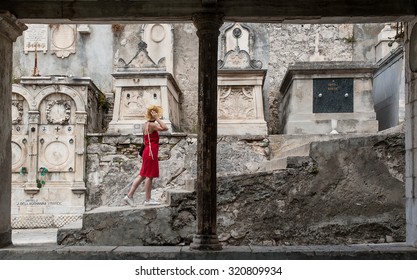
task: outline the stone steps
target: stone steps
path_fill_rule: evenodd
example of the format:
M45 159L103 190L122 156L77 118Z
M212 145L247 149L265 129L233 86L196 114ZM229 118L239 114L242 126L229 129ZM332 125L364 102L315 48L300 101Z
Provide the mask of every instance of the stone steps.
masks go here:
M331 140L352 138L360 136L361 137L368 134L328 134L290 135L269 135L269 146L271 150L271 156L270 160L264 162L259 165L259 172L267 172L286 169L289 161L294 161L293 158L298 161L300 157L309 157L311 143L316 142L331 141ZM369 134L370 135L376 135L374 134Z
M165 200L163 204L156 206L147 206L139 205L135 207L126 206L106 207L99 207L84 214L82 225L63 228L58 231L58 244L69 245L102 245L135 246L150 245L154 246L167 245L189 244L195 231L196 222L195 217L196 206L195 179L188 179L185 185L185 189L170 189L165 192ZM341 138L348 138L357 136L339 135L341 136L311 137L302 137L299 141L292 137L278 137L272 140L272 147L281 154L275 153L276 156L262 166L264 174L259 173L260 183L267 182L277 174L266 174L275 170L300 167L311 160L309 155L312 138L319 142ZM246 178L240 179L245 184L253 184L253 180L249 179L257 174L241 174ZM236 180L229 174L219 175L219 182L231 180Z
M222 251L217 252L192 250L187 246L123 246L119 245L109 246L70 246L54 245L32 246L12 246L0 249L0 260L130 260L134 261L143 260L218 260L220 261L229 260L334 260L417 260L417 248L405 243L392 243L390 244L365 244L343 245L320 245L298 246L255 246L251 245L243 246L224 246Z
M308 155L309 151L309 145L313 142L319 142L340 139L345 139L350 138L361 137L369 135L376 135L374 134L320 134L298 135L294 134L290 135L281 134L283 135L269 135L269 142L270 140L269 146L271 150L271 159L284 157L291 156L301 156Z
M139 204L134 207L128 206L102 206L86 212L83 215L82 221L68 225L62 228L58 229L57 238L57 244L62 245L84 245L88 244L99 245L114 245L135 246L150 245L154 246L161 245L176 245L181 243L184 238L182 233L171 228L173 224L182 224L183 219L188 219L192 217L177 217L178 209L184 200L195 202L195 191L173 189L166 191L166 200L159 205L147 206ZM185 228L183 232L192 232L195 226L193 222L188 225L181 225Z

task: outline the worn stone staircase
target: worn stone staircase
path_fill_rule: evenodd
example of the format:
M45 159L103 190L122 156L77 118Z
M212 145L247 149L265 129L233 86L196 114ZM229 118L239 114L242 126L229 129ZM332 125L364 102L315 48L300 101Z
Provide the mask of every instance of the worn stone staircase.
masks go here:
M311 162L310 149L312 145L321 149L327 145L332 146L334 150L347 145L353 149L362 148L363 144L370 147L379 141L385 142L383 135L273 135L269 137L271 154L270 160L261 164L257 173L223 176L218 178L219 194L219 222L227 232L219 236L220 241L229 244L241 244L239 240L246 238L251 234L242 230L248 226L240 223L253 223L254 228L258 227L257 223L265 219L267 226L269 217L275 217L268 232L263 232L265 241L255 244L275 245L275 240L285 235L291 236L301 233L291 233L291 226L275 224L275 218L284 222L280 215L287 215L291 222L305 215L306 219L314 220L320 216L314 215L310 218L306 218L309 214L298 214L300 205L291 206L294 202L303 201L302 206L311 202L336 207L331 203L353 203L353 207L363 207L359 198L341 202L336 201L342 196L346 195L346 189L340 194L329 188L336 188L335 183L320 180L312 190L307 190L309 182L316 180L315 173L305 169L305 163ZM109 245L132 246L151 245L156 246L189 244L195 231L196 223L195 186L194 180L188 180L184 189L171 189L166 191L164 203L158 206L139 206L100 207L86 212L81 223L70 224L58 231L58 244L69 245ZM349 234L352 226L345 222L337 213L336 218L330 219L325 218L302 234L313 234L322 227L327 231L329 226L339 228ZM370 228L375 223L380 227L388 221L386 211L391 211L384 208L370 218L363 218L370 221ZM252 217L246 216L247 221L239 221L243 208L254 207L251 211L260 221L251 221ZM397 203L392 201L383 194L377 194L379 198L384 197L390 204ZM374 190L370 190L370 200L374 200L373 195ZM391 191L387 191L386 196L394 197ZM257 201L262 201L266 206L261 206ZM293 185L299 181L302 187ZM294 211L294 217L286 212ZM295 176L304 176L301 181ZM244 199L238 196L244 192ZM369 136L372 140L362 140ZM307 213L315 213L311 208ZM383 227L381 232L388 231ZM324 190L318 189L323 185Z
M316 142L323 142L332 140L353 138L384 134L397 133L404 133L404 124L400 125L375 134L363 134L365 133L357 134L298 134L300 135L293 134L289 135L283 134L269 136L269 145L271 152L271 156L269 160L260 164L259 171L270 171L286 169L288 167L288 163L294 160L294 157L309 157L311 143Z

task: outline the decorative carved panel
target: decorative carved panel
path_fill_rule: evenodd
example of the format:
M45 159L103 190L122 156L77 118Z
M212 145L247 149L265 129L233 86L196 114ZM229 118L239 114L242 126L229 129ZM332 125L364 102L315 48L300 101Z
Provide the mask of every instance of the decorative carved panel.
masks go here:
M68 124L69 121L71 116L71 106L68 101L58 100L52 100L54 101L49 101L46 110L46 116L48 123L53 124Z
M247 87L232 86L228 87L220 87L219 92L219 98L218 119L248 119L255 118L254 105L255 107L253 94L254 88L253 86Z
M254 32L246 24L234 23L236 24L225 25L225 29L221 33L221 40L220 42L221 46L219 54L218 67L220 69L262 69L262 62L251 58L253 54L254 36Z
M38 112L29 112L28 121L28 122L32 124L36 124L39 123L39 119L40 115Z
M76 25L60 24L56 24L51 27L51 52L56 54L59 58L66 58L71 54L76 52Z
M24 165L27 161L28 156L27 141L27 135L13 135L12 138L11 146L12 154L12 172L19 172L21 167L23 166L28 167Z
M151 104L160 104L160 87L135 87L131 88L126 88L122 89L121 98L121 112L120 110L121 120L124 117L143 117L145 113L147 106Z
M251 31L248 26L243 25L239 23L235 23L234 25L226 29L224 33L224 42L225 46L224 47L226 52L237 49L247 51L245 52L250 53L252 48L251 44L253 44L253 40L252 36Z
M68 135L62 135L58 136L54 135L49 135L45 134L40 136L39 153L39 166L46 167L49 171L62 172L73 172L74 170L75 141L74 136Z
M11 107L12 113L12 124L19 124L22 122L23 110L23 102L21 101L12 101L12 109Z

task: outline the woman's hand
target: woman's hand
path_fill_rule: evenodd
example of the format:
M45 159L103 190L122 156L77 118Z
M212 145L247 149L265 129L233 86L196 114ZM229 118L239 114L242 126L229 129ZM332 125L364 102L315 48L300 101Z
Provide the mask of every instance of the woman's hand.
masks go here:
M159 125L156 125L152 124L153 129L159 131L164 131L168 130L168 128L165 123L161 120L160 120L159 116L156 111L152 110L151 113L152 116Z

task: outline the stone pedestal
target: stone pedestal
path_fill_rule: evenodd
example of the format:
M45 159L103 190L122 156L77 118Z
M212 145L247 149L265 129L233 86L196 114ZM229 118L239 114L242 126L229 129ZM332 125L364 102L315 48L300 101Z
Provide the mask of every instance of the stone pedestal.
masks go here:
M264 70L219 70L218 81L218 135L267 135L267 125L264 116L262 89L265 72Z
M27 27L8 12L0 11L0 99L0 119L2 122L0 132L0 212L0 247L4 247L11 244L11 225L10 221L11 193L11 174L10 170L11 162L11 148L10 144L11 136L11 89L12 87L11 82L13 46L13 42L18 38Z
M370 133L377 132L378 128L372 95L372 75L374 68L371 64L357 62L308 62L304 63L298 63L289 67L281 86L280 90L283 95L283 101L281 106L282 134L317 134L340 133Z
M237 23L228 23L221 26L220 58L218 64L218 134L223 135L267 135L267 125L264 119L264 111L262 89L266 71L262 69L262 62L253 58L253 53L255 37L255 33L249 25Z
M85 137L87 132L97 132L101 130L101 112L98 101L100 92L88 77L75 79L62 76L51 77L22 77L20 84L13 85L12 92L12 142L12 180L13 184L12 193L12 228L19 228L60 227L79 219L85 210L85 176L86 146Z
M115 102L113 112L113 118L109 125L108 133L117 134L142 134L143 125L147 121L144 117L147 106L152 105L158 105L163 107L163 119L168 127L168 133L175 131L180 131L179 99L181 92L173 77L170 73L163 71L130 71L127 69L122 69L114 74L116 91L115 96Z

